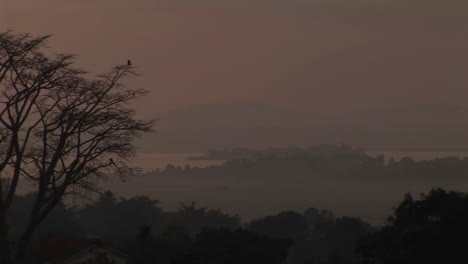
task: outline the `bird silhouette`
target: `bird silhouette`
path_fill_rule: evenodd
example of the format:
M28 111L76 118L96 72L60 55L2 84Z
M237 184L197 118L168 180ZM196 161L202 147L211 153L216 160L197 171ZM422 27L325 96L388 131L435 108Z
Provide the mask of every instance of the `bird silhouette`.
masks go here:
M130 59L127 60L127 65L130 66L132 65L132 63Z

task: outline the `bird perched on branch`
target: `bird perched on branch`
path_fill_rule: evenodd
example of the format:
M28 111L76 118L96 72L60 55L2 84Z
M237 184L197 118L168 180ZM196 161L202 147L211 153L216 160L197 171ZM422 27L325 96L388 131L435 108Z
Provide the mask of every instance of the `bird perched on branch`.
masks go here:
M132 65L132 63L130 59L127 60L127 65L130 66Z

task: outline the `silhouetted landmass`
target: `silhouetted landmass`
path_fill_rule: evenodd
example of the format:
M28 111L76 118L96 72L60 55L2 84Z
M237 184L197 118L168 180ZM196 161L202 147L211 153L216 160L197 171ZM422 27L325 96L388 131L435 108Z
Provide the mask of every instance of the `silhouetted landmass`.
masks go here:
M381 156L369 156L361 149L343 145L323 145L310 148L276 148L260 150L242 149L230 149L218 151L220 156L235 156L236 159L228 160L220 165L199 168L188 165L169 165L164 168L143 174L134 181L114 186L114 191L130 195L134 193L144 193L164 201L163 207L172 211L180 201L187 203L192 201L214 208L223 208L227 212L241 215L245 220L278 213L286 208L300 211L308 207L328 208L342 215L358 216L375 225L382 224L386 215L390 214L392 206L399 201L401 193L409 192L420 193L435 186L462 191L467 191L468 159L460 157L449 157L426 160L417 160L408 157L394 159Z
M370 226L357 218L345 217L337 217L330 211L311 208L302 213L291 211L287 211L242 223L239 217L226 214L219 210L196 207L194 203L187 205L181 205L177 211L167 212L158 207L158 202L143 196L125 198L116 198L112 192L104 192L98 200L81 207L70 207L61 203L38 229L33 242L33 247L55 237L74 237L83 241L91 239L105 241L128 255L133 264L167 263L284 263L285 259L289 263L342 263L344 262L329 262L335 258L352 263L357 256L353 253L360 236L367 235L372 230ZM23 220L22 214L27 213L28 208L33 202L33 194L16 198L20 202L15 204L13 217L9 219L9 223L19 227Z
M207 156L193 157L196 159L227 160L224 164L202 168L188 166L182 167L168 164L165 169L145 173L147 176L188 177L214 177L223 178L236 177L241 179L250 178L259 178L280 181L302 180L323 179L350 179L367 182L398 182L429 183L440 184L440 182L464 182L468 173L468 158L449 157L417 161L409 157L405 157L398 160L391 158L387 160L383 155L373 157L366 154L364 150L347 146L322 145L309 148L273 148L262 150L251 150L242 148L230 149L219 151L211 150Z
M269 148L257 150L246 148L227 148L220 150L209 150L207 155L188 157L192 160L225 160L223 161L246 159L253 160L264 157L292 157L306 154L311 157L316 156L331 156L351 154L354 155L365 155L365 151L362 149L354 148L344 145L339 146L333 145L318 145L306 148L293 147L283 148Z
M92 239L106 242L125 253L131 264L171 263L175 264L234 263L342 264L431 263L453 263L464 258L464 244L460 243L468 234L468 195L464 193L446 191L442 189L433 189L429 194L421 196L421 200L415 200L409 193L395 209L394 213L381 228L375 228L356 217L337 217L332 211L313 208L306 209L303 213L292 211L284 211L274 215L265 216L243 223L238 216L229 215L219 210L196 207L194 203L187 205L181 205L177 211L167 212L161 209L158 202L144 196L138 196L127 198L116 198L112 192L104 192L99 199L79 208L59 204L35 234L33 248L45 241L55 237L74 237L83 241ZM33 195L18 196L9 225L20 226L33 200Z
M435 189L417 201L408 194L383 227L376 228L357 217L338 217L332 211L309 208L302 212L290 210L242 221L239 216L226 213L219 209L200 207L194 203L180 204L175 211L165 211L160 206L160 202L145 196L117 197L111 192L103 192L98 199L83 206L75 207L60 203L38 229L33 242L38 243L52 237L65 235L82 239L92 238L107 241L127 254L131 264L171 263L176 264L227 263L354 264L419 263L422 259L426 263L443 262L445 255L452 254L447 259L454 260L461 257L462 247L456 242L468 234L465 227L468 209L465 194ZM204 168L168 166L162 170L149 173L145 177L180 179L184 182L188 179L215 181L227 178L237 182L251 178L261 179L262 183L287 184L293 182L312 184L323 178L337 182L382 182L387 186L394 183L454 181L463 183L468 171L468 158L449 158L421 161L405 158L399 160L387 159L383 156L371 157L361 150L344 145L336 146L324 145L307 149L293 148L256 151L246 149L225 151L236 155L245 154L247 158L228 160L223 165ZM16 196L9 223L12 227L12 237L16 236L15 229L21 230L26 214L33 203L35 195ZM368 196L368 201L375 198Z

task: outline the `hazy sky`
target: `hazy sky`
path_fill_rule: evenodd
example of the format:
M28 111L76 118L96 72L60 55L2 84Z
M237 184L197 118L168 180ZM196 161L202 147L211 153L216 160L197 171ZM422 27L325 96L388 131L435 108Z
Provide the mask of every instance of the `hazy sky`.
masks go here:
M447 0L193 0L0 0L0 30L12 29L18 32L55 35L48 45L56 52L69 52L79 55L79 65L94 71L103 71L115 64L124 63L130 57L143 75L130 83L152 92L136 106L148 114L184 106L205 103L269 103L316 111L345 111L354 108L433 102L464 104L468 97L468 30L467 1Z

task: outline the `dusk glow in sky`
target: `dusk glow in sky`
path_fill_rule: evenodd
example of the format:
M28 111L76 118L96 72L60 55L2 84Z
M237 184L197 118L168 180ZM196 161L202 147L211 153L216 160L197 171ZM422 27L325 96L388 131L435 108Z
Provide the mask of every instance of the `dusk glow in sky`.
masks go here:
M131 85L147 88L151 93L137 107L146 115L152 115L168 109L207 103L258 103L279 105L315 112L330 112L371 107L433 102L437 103L464 104L468 94L468 49L468 18L463 11L467 5L464 1L434 1L410 0L406 1L300 0L285 1L275 0L252 0L248 1L230 0L131 0L42 0L0 0L0 30L12 29L16 32L29 32L35 35L50 34L54 35L49 44L52 52L67 52L79 55L78 65L97 73L130 59L138 66L143 76L131 81Z
M3 109L0 113L0 264L24 263L3 261L12 253L29 261L32 253L25 237L35 243L52 234L76 234L93 240L92 246L122 245L134 263L331 263L452 263L451 254L465 258L458 239L467 236L468 174L468 0L0 0L0 96ZM71 67L66 59L48 60L55 54L75 54L76 62ZM45 49L37 39L23 37L25 32L33 36L49 36ZM82 249L66 262L82 261ZM97 253L94 264L106 258L99 249ZM283 245L284 255L278 248L268 237ZM46 223L37 235L31 231ZM386 223L382 234L375 229ZM246 230L245 242L237 242ZM119 90L120 80L128 90ZM98 75L101 82L88 81ZM43 217L54 212L50 221ZM27 227L21 237L22 223ZM135 69L140 76L129 74Z

